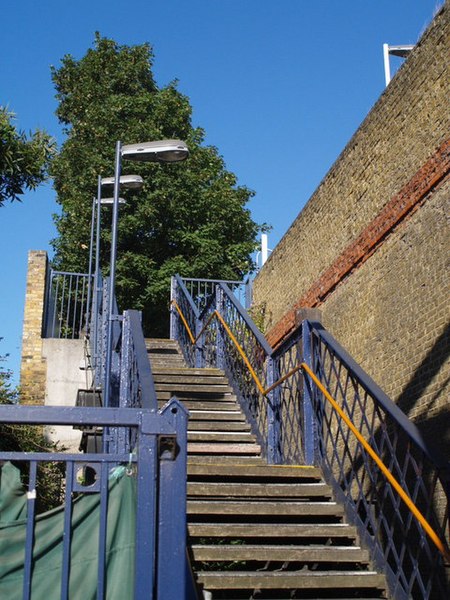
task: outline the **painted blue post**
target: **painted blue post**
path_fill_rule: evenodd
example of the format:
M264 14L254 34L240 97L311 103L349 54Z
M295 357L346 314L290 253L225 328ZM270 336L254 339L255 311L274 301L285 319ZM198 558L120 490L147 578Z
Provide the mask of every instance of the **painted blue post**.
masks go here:
M169 444L160 443L159 458L159 512L157 562L157 600L182 599L187 598L187 578L182 575L186 570L186 534L187 452L187 428L188 412L180 402L174 398L161 410L161 418L165 418L170 426L174 429L177 437L167 438Z
M155 572L156 526L155 517L156 513L157 455L157 436L148 432L150 428L145 426L144 417L139 438L137 486L137 497L136 546L135 579L134 598L154 598Z
M315 419L313 401L313 391L307 376L304 376L303 397L303 429L304 459L306 465L314 465L316 456L317 444L316 420ZM311 336L311 329L309 321L305 320L302 323L303 360L313 371L313 362Z
M247 280L245 283L245 309L247 310L251 307L252 303L253 289L253 280L252 280L250 275L249 274Z
M225 341L223 332L222 327L219 322L217 325L216 350L216 364L217 368L221 369L225 369ZM223 293L220 286L216 286L216 308L217 312L223 316Z
M268 429L267 444L267 459L270 464L279 464L282 462L281 449L281 427L280 416L281 406L280 397L281 391L279 385L267 395L267 400L266 404ZM267 360L267 387L270 387L278 379L275 361L270 356Z
M177 339L177 329L176 324L178 316L176 311L172 304L172 301L177 301L177 285L176 278L172 276L171 279L171 289L170 298L171 302L170 307L170 339L173 340Z
M203 333L199 335L202 329L203 325L202 320L196 317L196 330L195 334L197 339L195 345L195 368L202 368L205 366L204 355L204 339L205 337Z

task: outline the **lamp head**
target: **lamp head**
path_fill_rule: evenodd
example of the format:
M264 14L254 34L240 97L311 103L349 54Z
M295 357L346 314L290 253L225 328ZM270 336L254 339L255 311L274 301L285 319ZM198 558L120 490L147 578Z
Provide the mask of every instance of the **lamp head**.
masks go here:
M124 159L132 160L142 162L176 162L184 160L188 157L189 151L185 142L178 140L171 139L127 145L122 146L121 153Z
M143 187L143 180L141 176L137 175L121 175L120 178L120 187L127 189L132 189L137 190ZM114 177L107 177L101 179L101 185L104 187L113 187L115 179Z
M114 198L103 198L100 200L100 204L103 205L113 205L114 203ZM122 205L126 204L126 200L124 198L120 197L118 200L118 202L121 206Z

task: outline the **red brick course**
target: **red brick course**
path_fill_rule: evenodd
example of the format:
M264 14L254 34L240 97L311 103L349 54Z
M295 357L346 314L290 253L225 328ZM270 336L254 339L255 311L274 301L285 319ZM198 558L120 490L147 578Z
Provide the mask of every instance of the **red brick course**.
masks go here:
M390 234L425 201L428 195L432 190L436 189L450 177L450 140L448 138L403 187L383 208L375 218L362 232L355 241L348 245L340 255L333 263L295 304L291 310L265 335L272 346L278 345L296 326L295 312L301 308L311 308L320 306L329 294L348 277L348 275L364 263L380 246L386 238Z

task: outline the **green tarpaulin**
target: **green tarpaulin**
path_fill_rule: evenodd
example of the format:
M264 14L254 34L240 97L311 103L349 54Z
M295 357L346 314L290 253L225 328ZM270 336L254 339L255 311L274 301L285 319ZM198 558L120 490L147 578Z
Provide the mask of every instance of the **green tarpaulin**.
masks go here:
M136 482L133 476L127 476L124 469L119 468L109 482L109 490L106 553L106 600L128 600L133 598L134 578L134 557L136 502ZM26 529L26 514L27 494L21 483L19 470L8 462L1 468L0 491L0 600L22 600ZM69 599L74 600L95 600L97 591L100 500L100 493L83 494L73 501ZM64 518L64 506L39 515L35 522L35 540L33 552L32 600L60 600Z

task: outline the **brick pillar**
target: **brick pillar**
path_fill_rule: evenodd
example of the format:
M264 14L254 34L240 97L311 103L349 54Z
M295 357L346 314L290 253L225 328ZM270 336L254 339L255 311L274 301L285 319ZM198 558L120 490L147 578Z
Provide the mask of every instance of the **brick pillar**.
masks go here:
M20 402L28 404L45 404L46 377L46 362L42 355L42 339L43 317L48 261L46 251L30 251L28 255L28 268L23 327L20 387L21 393Z

